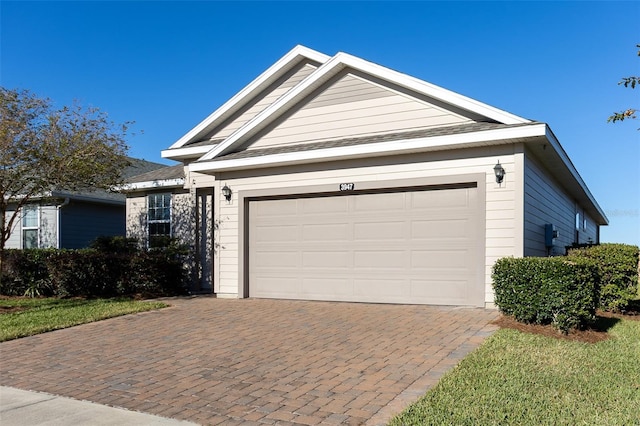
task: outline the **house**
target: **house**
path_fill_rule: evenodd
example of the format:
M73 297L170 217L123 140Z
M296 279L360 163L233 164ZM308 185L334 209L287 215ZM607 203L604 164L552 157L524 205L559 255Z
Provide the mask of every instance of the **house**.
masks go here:
M201 272L196 287L223 297L247 297L493 307L491 269L497 258L562 254L566 245L599 241L599 227L609 222L548 124L526 119L401 73L342 52L331 57L298 45L161 154L165 158L182 162L181 180L172 174L133 183L127 195L129 225L143 223L142 232L180 237L192 246Z
M71 249L86 248L96 237L126 235L126 196L120 193L101 190L75 192L62 190L55 190L43 197L33 198L22 210L20 217L14 222L11 234L6 244L6 249L45 248L62 248ZM147 171L163 167L166 165L137 159L131 159L131 164L123 173L125 178ZM8 215L12 214L14 210L9 210Z

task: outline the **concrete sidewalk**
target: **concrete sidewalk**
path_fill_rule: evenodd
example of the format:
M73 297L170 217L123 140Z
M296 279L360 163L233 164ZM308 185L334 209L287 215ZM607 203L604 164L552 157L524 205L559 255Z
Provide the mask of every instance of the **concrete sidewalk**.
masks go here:
M0 422L1 426L52 425L70 426L81 425L109 425L128 426L151 425L195 425L195 423L165 418L153 415L72 399L45 393L26 391L9 387L0 386Z

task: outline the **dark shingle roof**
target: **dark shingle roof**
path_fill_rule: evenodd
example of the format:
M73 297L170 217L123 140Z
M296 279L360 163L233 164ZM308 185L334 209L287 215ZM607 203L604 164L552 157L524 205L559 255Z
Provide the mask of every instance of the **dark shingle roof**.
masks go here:
M164 166L160 168L141 174L133 176L125 180L128 183L133 183L153 181L158 181L172 179L177 179L184 178L184 166L180 164L173 166Z
M431 137L453 135L474 132L517 127L540 123L534 122L523 124L516 124L512 125L488 122L476 122L474 123L452 126L423 129L419 130L384 134L380 135L349 138L284 146L242 151L232 153L215 158L211 161L220 161L255 157L287 153L307 151L367 144Z
M131 177L151 171L167 167L167 165L148 161L142 159L130 158L131 165L123 171L123 177L125 180Z

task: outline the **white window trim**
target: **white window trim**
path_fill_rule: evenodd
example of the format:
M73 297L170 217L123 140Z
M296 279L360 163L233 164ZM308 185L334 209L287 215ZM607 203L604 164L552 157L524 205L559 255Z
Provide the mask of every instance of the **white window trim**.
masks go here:
M146 212L147 216L146 225L146 243L147 247L150 247L151 236L149 232L150 232L149 225L153 223L169 223L169 237L171 238L173 235L173 198L172 193L162 192L164 193L157 193L147 194L146 199ZM149 219L150 202L150 198L156 196L169 196L169 220L153 220Z
M32 230L36 230L37 240L36 244L36 248L40 248L40 216L41 214L39 206L30 205L26 205L22 208L21 223L21 227L20 244L22 249L25 249L25 242L24 231ZM26 209L34 209L36 213L36 226L25 226L24 220L26 216Z

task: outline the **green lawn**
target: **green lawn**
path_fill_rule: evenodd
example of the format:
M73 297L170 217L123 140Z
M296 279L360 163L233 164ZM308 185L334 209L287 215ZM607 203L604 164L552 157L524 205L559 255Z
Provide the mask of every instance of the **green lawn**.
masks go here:
M429 392L391 421L390 425L625 425L640 425L640 321L623 320L616 323L609 331L611 339L594 344L572 342L506 329L499 330L478 349L467 357Z
M31 299L23 298L11 298L9 299L0 299L0 311L7 312L13 309L23 309L19 311L0 314L0 341L4 341L77 325L132 313L141 312L168 306L161 302L145 302L126 299L96 299L92 300L74 299L36 298Z

